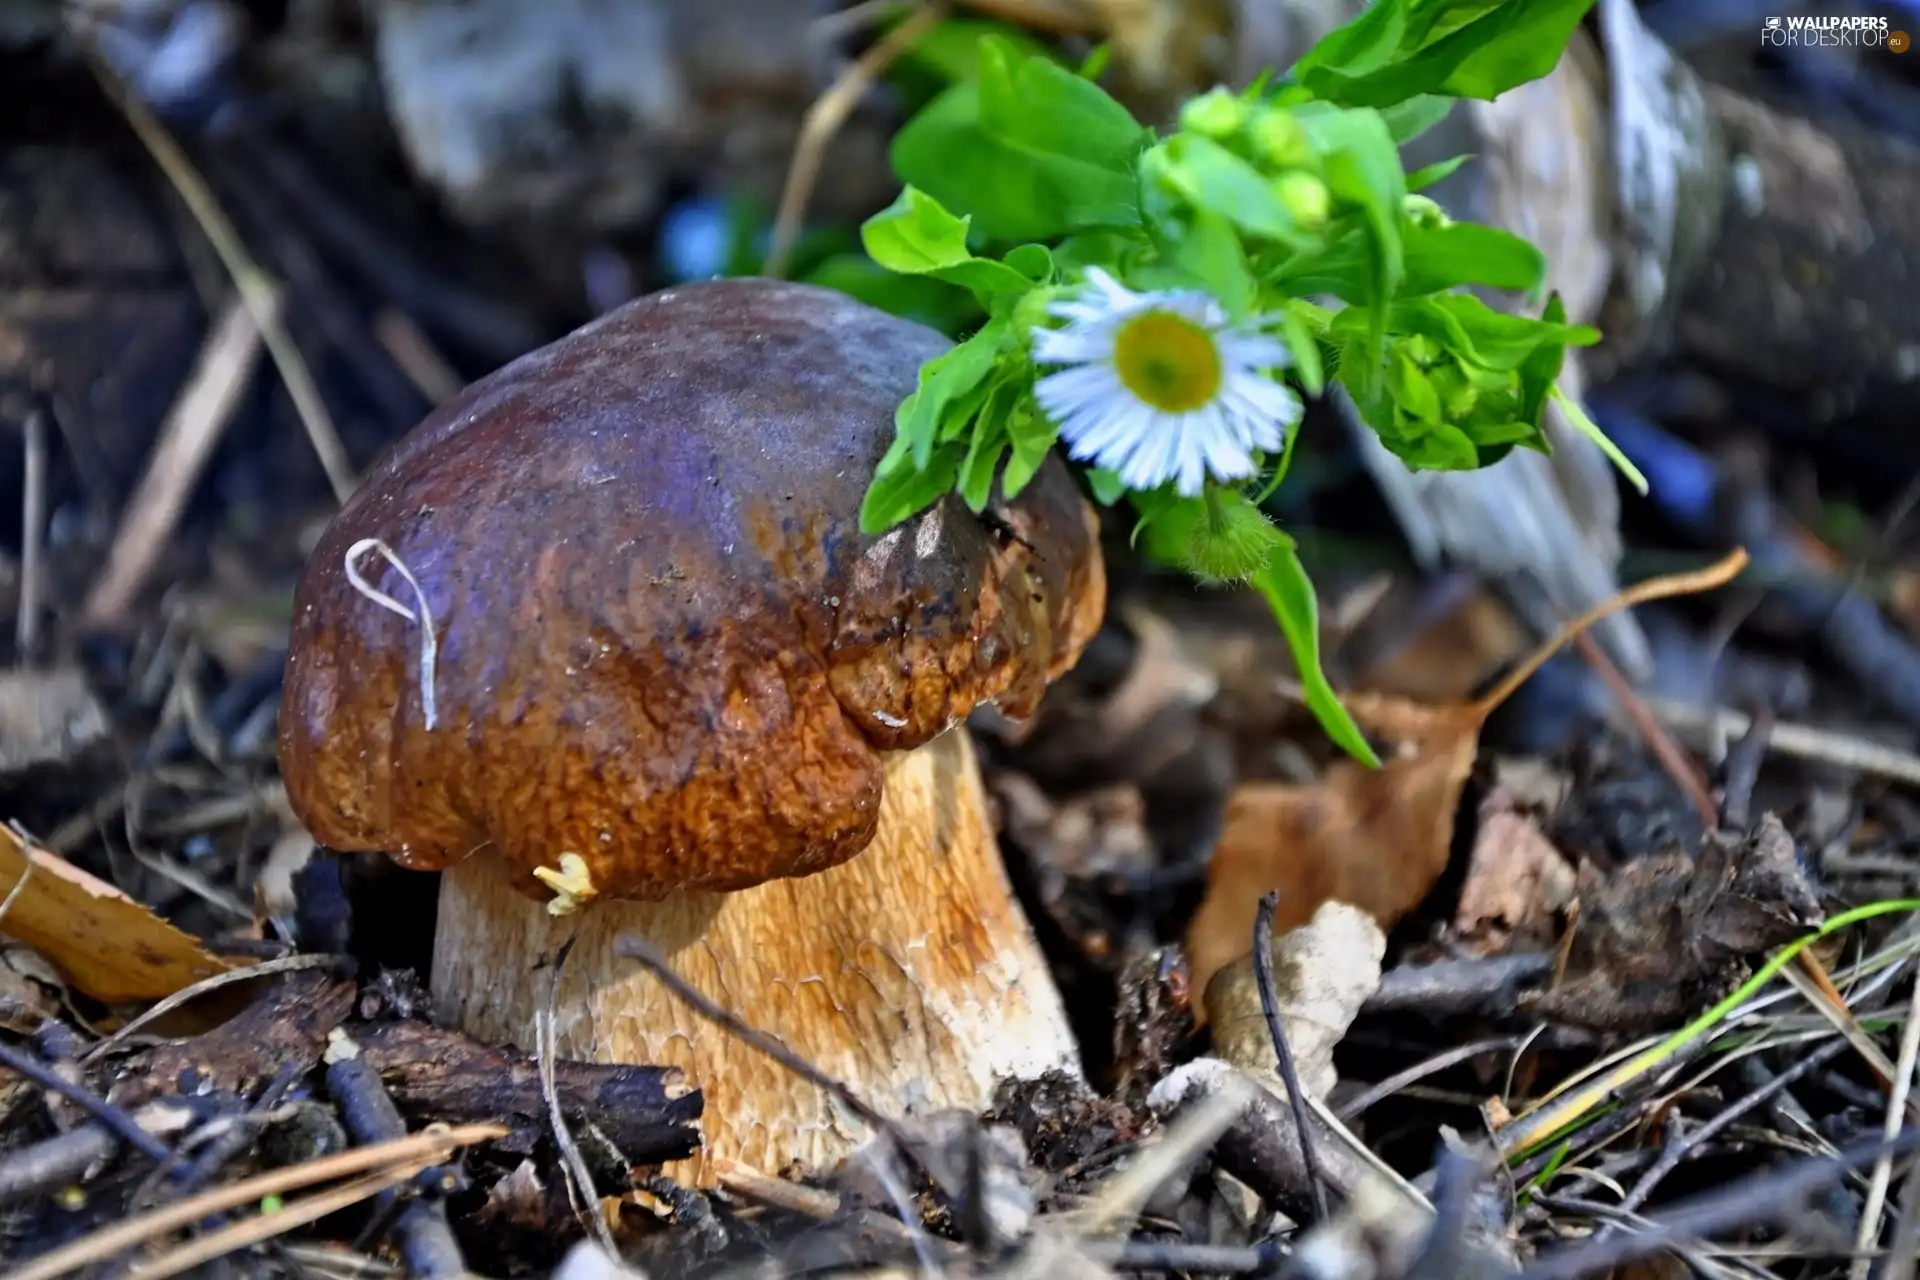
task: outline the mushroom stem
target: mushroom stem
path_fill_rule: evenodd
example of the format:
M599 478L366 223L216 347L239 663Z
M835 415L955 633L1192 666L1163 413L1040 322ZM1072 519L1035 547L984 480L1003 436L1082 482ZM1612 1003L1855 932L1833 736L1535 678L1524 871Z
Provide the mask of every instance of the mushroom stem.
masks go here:
M547 1000L551 957L577 926L556 998L554 1023L558 1053L595 1062L679 1066L705 1095L703 1152L670 1174L710 1186L713 1160L724 1158L778 1173L796 1162L809 1172L828 1169L865 1140L864 1126L827 1095L695 1015L614 946L625 933L645 937L694 988L764 1030L887 1115L947 1108L984 1109L1002 1082L1082 1069L1061 998L1004 871L968 734L959 727L912 751L889 754L876 834L865 851L836 868L728 894L686 893L658 903L591 900L575 915L558 918L511 887L497 858L478 853L443 874L433 980L439 1018L481 1039L533 1047L535 1014Z

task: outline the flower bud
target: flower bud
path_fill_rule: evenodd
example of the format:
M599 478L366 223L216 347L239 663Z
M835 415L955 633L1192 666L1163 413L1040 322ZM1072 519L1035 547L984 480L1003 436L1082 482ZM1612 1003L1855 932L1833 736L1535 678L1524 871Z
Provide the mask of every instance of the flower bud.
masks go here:
M1186 103L1180 111L1180 124L1182 128L1217 141L1225 141L1238 132L1248 119L1251 109L1242 98L1222 87L1218 87Z
M1317 228L1326 222L1332 212L1332 195L1326 184L1319 178L1304 170L1294 169L1282 173L1272 183L1273 190L1295 221L1309 229Z
M1277 168L1292 168L1304 165L1312 159L1312 147L1305 128L1289 111L1277 108L1265 108L1254 114L1250 127L1253 142L1261 157Z
M1418 194L1409 194L1404 197L1403 210L1408 219L1423 227L1437 229L1451 225L1451 220L1440 206L1431 198Z
M1244 581L1263 569L1285 540L1285 536L1260 509L1239 492L1209 485L1204 501L1204 513L1194 523L1185 547L1185 567L1203 582L1223 584Z

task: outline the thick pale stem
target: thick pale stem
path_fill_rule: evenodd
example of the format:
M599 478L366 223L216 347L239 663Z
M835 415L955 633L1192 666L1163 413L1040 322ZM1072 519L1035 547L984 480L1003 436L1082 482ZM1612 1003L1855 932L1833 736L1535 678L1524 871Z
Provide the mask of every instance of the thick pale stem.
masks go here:
M1080 1070L1078 1052L1059 995L1000 861L969 739L959 728L914 751L890 755L877 835L863 854L829 871L727 895L689 894L657 904L590 902L574 916L557 919L507 885L494 859L477 854L443 876L433 980L439 1017L482 1039L534 1047L534 1015L547 998L551 957L577 925L580 935L566 962L554 1010L560 1054L600 1062L679 1065L705 1094L703 1157L672 1173L709 1184L709 1161L720 1156L776 1173L795 1161L808 1170L827 1169L867 1138L862 1124L826 1095L694 1014L613 946L622 933L645 936L691 984L892 1115L950 1107L982 1110L1002 1081Z

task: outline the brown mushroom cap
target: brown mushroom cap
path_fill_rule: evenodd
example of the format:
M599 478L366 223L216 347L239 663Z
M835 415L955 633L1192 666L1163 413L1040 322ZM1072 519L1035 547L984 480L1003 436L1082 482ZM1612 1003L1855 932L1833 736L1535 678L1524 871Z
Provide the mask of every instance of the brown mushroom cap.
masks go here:
M343 850L384 850L410 868L442 869L489 845L529 896L551 896L530 873L570 852L585 858L598 895L651 901L686 888L729 890L834 866L861 851L873 836L882 782L880 752L918 747L989 701L1016 718L1031 713L1049 680L1071 666L1101 619L1105 589L1092 512L1056 457L1003 512L1018 538L997 535L952 497L878 539L860 534L856 512L920 365L948 345L938 333L818 287L744 278L674 288L638 300L480 380L426 418L384 458L323 534L298 585L280 723L280 760L291 805L319 842ZM350 547L379 538L420 584L434 625L434 727L423 716L421 629L356 590L345 567ZM411 609L419 604L404 575L377 553L356 560L362 579Z

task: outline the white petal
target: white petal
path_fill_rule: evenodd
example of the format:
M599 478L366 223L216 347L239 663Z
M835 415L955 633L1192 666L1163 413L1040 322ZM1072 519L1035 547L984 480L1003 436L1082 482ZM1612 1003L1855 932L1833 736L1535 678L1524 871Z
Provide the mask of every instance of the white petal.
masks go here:
M1217 337L1224 362L1241 369L1258 370L1287 367L1291 361L1290 351L1283 342L1266 334L1227 332Z
M1034 334L1033 358L1039 363L1078 363L1110 359L1114 348L1111 331L1094 330L1083 326L1058 330L1037 329Z

